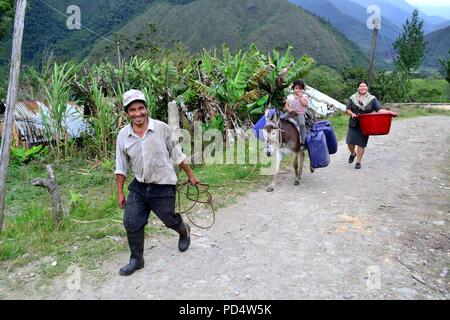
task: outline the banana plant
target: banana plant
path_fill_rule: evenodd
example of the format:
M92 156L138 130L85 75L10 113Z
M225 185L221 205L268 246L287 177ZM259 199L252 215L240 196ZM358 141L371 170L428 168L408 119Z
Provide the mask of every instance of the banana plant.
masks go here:
M252 81L253 88L259 92L258 98L254 102L247 105L247 111L251 114L262 114L265 108L280 108L284 105L284 101L286 94L285 89L294 81L306 77L309 72L315 65L315 60L307 55L302 56L299 60L295 61L295 57L292 52L293 49L290 45L283 56L276 49L264 59L267 67L266 71Z
M217 57L217 50L212 54L204 50L201 56L201 71L203 75L201 79L195 81L195 86L200 95L214 98L220 102L219 111L224 121L224 127L227 129L234 129L239 130L241 126L241 121L238 114L246 104L259 98L261 92L256 88L251 88L251 82L255 82L261 74L267 72L267 69L263 62L258 58L259 52L252 47L250 51L244 52L240 51L234 55L231 54L228 47L224 46L222 52L222 60Z
M41 145L37 145L27 149L23 147L16 147L12 146L11 148L11 152L12 160L18 162L22 164L26 163L34 159L39 157L40 155L45 154L48 152L48 147L44 147Z

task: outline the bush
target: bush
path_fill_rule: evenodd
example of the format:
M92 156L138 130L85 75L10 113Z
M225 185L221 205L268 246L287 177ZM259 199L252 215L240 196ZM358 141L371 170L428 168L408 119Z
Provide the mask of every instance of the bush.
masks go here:
M415 79L411 81L411 87L409 93L410 98L413 102L436 103L447 103L450 99L450 86L445 79Z
M346 90L344 81L342 76L335 70L329 67L323 65L313 69L310 73L305 79L306 84L341 102L345 103L348 98L346 94Z
M409 102L408 93L410 86L410 81L404 72L395 71L391 72L385 71L374 72L370 93L377 97L382 103L391 102ZM362 80L368 80L368 71L363 68L359 67L357 68L345 68L341 71L345 88L345 95L347 98L354 94L357 90L358 82Z
M32 148L27 149L23 147L11 147L11 162L13 163L17 163L22 164L27 163L34 159L38 158L38 157L47 155L48 153L48 147L43 148L42 144L37 146L33 146Z

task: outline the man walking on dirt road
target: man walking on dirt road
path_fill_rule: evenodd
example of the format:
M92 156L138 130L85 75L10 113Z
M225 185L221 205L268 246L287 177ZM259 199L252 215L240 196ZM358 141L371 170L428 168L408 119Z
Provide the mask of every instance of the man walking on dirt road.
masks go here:
M127 276L144 267L144 260L143 255L145 234L144 229L148 221L150 211L153 211L166 226L178 232L180 236L178 246L179 250L183 252L187 250L190 244L190 227L175 210L175 201L177 177L173 163L180 166L186 173L191 184L197 185L198 181L187 162L187 156L182 152L181 147L167 124L149 117L145 95L139 90L129 90L124 94L123 99L124 111L131 122L118 133L116 152L116 168L115 172L118 191L118 204L121 209L125 208L124 222L131 254L130 263L120 269L120 275ZM127 200L123 193L124 183L130 168L135 177L128 187L129 192Z

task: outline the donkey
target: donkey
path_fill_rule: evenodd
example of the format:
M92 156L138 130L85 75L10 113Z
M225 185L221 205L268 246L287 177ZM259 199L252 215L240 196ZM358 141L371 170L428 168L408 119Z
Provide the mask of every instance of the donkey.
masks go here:
M299 185L302 173L303 173L303 167L305 156L305 150L300 148L300 139L299 132L294 124L287 119L280 119L275 111L274 115L270 115L270 111L267 109L265 114L266 120L266 124L263 131L265 142L266 155L270 157L274 156L275 162L273 167L273 180L271 184L267 189L267 192L273 192L275 187L276 177L278 173L283 155L287 153L291 153L294 154L294 160L293 165L295 172L295 178L294 185Z

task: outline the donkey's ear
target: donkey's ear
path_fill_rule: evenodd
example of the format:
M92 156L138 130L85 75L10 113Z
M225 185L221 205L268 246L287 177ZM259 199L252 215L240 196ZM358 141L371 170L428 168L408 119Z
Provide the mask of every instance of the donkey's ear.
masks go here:
M271 110L267 108L266 110L265 108L265 118L268 119L269 117L270 111Z

